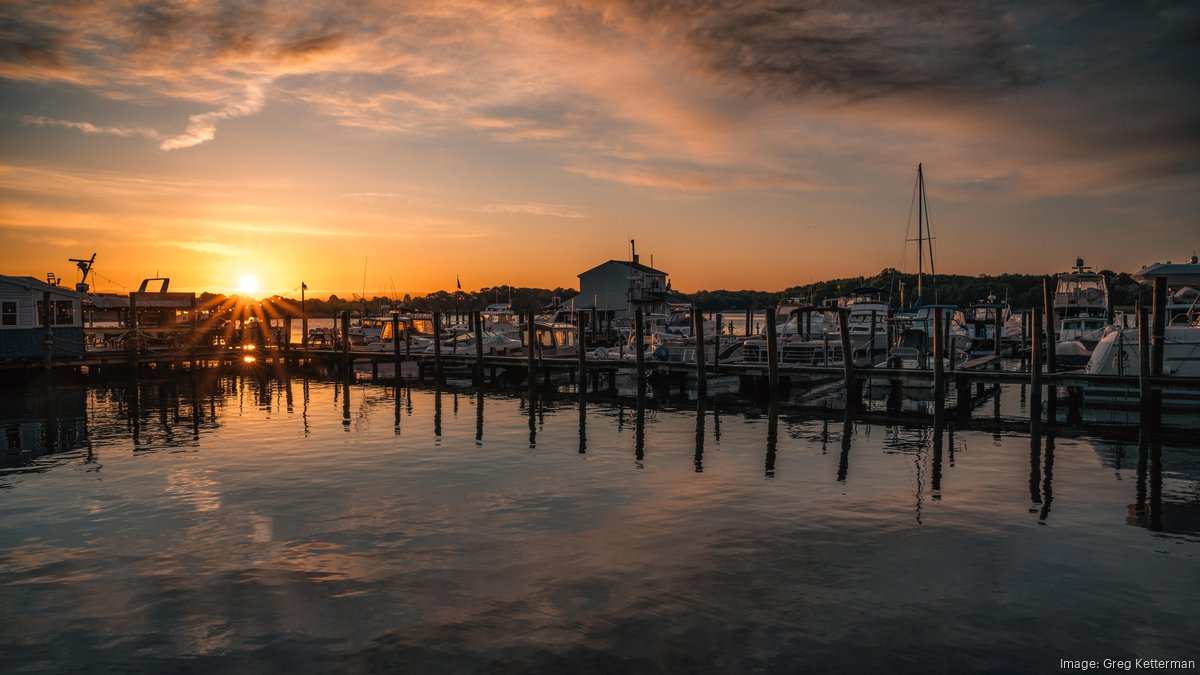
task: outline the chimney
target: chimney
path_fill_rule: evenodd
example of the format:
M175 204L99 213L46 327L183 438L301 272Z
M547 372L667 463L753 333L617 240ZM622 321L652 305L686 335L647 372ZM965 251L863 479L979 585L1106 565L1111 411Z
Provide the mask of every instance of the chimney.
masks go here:
M630 244L631 242L631 247L632 263L636 265L639 263L639 257L636 252L636 248L635 241L631 239Z

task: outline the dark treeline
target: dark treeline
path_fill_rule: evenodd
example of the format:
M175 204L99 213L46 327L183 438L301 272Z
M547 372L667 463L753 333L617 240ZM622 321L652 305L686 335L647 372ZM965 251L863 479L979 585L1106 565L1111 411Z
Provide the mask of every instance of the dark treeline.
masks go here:
M405 295L399 300L380 296L365 299L357 297L346 298L330 295L324 299L310 296L305 299L305 311L310 318L325 318L338 316L344 309L356 315L381 313L388 306L417 311L465 312L483 309L490 304L511 302L513 310L517 312L539 311L555 302L566 302L577 294L577 290L558 288L554 290L500 286L476 291L441 291L419 296ZM273 296L260 301L269 316L301 316L300 299ZM205 292L198 297L202 307L216 307L228 303L227 296Z
M418 311L464 312L483 309L489 304L510 302L515 312L539 311L555 302L567 302L578 293L573 289L543 289L500 286L476 291L440 291L420 296L406 295L397 300L379 296L364 300L358 297L344 298L332 294L325 299L310 297L305 300L308 317L334 317L347 310L355 314L380 312L388 305ZM880 288L898 307L900 282L904 281L906 298L909 305L916 293L916 275L900 273L889 268L872 277L863 276L829 280L790 288L777 292L742 290L697 291L690 295L698 308L704 311L772 307L785 298L801 298L818 305L827 298L836 298L862 287ZM939 303L963 306L986 299L990 293L1018 310L1042 305L1044 275L1003 274L974 276L956 275L926 275L924 282L925 304ZM1128 273L1100 272L1107 277L1113 306L1132 306L1143 289ZM274 296L260 301L271 316L301 316L299 299ZM226 296L206 292L200 295L201 305L211 307L227 302Z
M899 306L901 280L905 287L906 304L911 304L916 292L916 275L901 273L889 268L872 277L863 276L830 280L789 288L779 292L747 291L699 291L691 295L698 308L704 311L752 307L761 308L773 306L785 298L801 298L818 305L827 298L837 298L859 288L871 287L883 290L894 306ZM1044 275L1001 274L972 276L958 275L926 275L923 281L925 304L940 303L964 306L987 298L990 294L1018 309L1042 305ZM1107 277L1113 306L1132 306L1143 288L1127 274L1105 270L1101 272Z

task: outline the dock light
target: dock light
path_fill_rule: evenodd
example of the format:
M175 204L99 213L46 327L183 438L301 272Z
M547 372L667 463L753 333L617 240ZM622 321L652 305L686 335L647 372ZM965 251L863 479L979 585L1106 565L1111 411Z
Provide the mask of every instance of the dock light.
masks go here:
M256 357L252 355L245 355L242 359L244 363L251 364L256 362Z
M242 349L248 351L252 351L256 349L256 345L252 344L246 344L241 346Z

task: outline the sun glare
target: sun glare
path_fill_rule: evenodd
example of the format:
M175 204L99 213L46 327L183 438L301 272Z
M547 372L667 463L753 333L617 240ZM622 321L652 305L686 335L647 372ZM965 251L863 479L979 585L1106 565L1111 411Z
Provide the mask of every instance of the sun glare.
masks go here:
M244 274L239 277L238 282L237 289L240 293L251 294L258 292L259 288L259 285L257 277L251 274Z

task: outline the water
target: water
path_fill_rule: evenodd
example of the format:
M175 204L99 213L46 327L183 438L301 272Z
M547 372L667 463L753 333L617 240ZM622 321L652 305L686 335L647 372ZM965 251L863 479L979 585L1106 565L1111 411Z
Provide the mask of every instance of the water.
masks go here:
M877 670L1059 672L1059 659L1154 658L1200 660L1194 637L1200 630L1200 449L1162 446L1161 461L1138 473L1138 442L879 425L795 411L663 403L657 408L556 396L527 397L256 376L0 392L4 434L0 484L0 655L9 672L137 670L260 671L409 670L416 672L771 672Z

